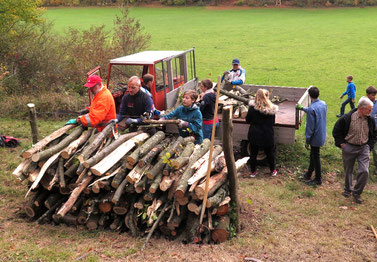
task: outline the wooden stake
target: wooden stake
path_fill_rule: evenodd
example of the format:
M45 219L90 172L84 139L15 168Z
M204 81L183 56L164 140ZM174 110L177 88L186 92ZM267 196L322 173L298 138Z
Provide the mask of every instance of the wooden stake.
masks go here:
M373 225L371 225L371 228L377 240L377 235L375 229Z
M211 140L209 157L206 178L206 182L205 193L202 206L203 206L200 217L199 224L202 224L205 211L205 210L208 194L209 185L210 171L211 173L212 156L214 145L214 141L216 125L217 114L218 108L218 104L220 92L221 78L222 77L218 76L216 98L214 113L214 117L212 129Z
M32 103L27 104L27 105L29 109L29 120L31 128L32 136L33 145L34 143L35 145L38 141L38 130L37 125L36 112L35 105Z

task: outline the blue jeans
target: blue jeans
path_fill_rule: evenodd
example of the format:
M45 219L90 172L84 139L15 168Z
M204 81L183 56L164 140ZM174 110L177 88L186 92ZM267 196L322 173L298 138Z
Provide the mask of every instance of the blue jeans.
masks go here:
M203 139L207 138L210 139L211 139L212 131L213 124L203 124L202 127L203 135ZM216 129L219 125L219 123L216 123Z
M348 98L342 103L340 111L340 115L344 115L345 107L349 102L350 104L351 109L353 109L355 108L354 101L353 103L351 98Z

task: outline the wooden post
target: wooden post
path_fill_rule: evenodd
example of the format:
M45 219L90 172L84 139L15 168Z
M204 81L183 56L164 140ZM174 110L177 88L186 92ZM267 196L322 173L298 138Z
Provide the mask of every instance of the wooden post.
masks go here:
M239 232L240 228L239 218L240 216L240 204L238 196L238 182L237 173L234 156L233 149L233 144L232 133L233 129L232 116L232 106L228 106L223 108L222 120L223 126L223 148L228 174L230 194L231 200L233 201L236 214L236 222L235 220L237 232Z
M32 103L28 103L27 105L29 109L29 120L31 128L32 134L32 138L33 144L36 144L38 141L38 132L37 123L36 114L35 105Z

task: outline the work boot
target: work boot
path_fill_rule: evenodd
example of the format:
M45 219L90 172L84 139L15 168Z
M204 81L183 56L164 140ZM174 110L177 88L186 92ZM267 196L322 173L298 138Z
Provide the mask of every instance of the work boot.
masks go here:
M349 198L351 196L351 192L347 191L343 191L345 192L342 192L342 194L345 198Z
M362 204L363 201L360 195L359 194L355 194L353 193L352 195L354 199L354 201L358 204Z
M303 175L299 178L305 182L306 181L312 180L311 179L311 173L306 172L306 173L303 174Z
M305 181L306 184L312 186L318 186L322 185L322 181L320 180L312 179L314 180Z

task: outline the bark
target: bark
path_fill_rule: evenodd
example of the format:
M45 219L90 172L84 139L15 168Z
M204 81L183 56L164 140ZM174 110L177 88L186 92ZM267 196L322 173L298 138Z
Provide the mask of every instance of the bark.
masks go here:
M64 217L66 214L72 207L81 193L88 185L93 178L93 176L86 176L80 185L74 189L66 203L61 207L57 213L57 215Z
M27 177L24 174L31 164L32 163L31 159L24 159L13 172L12 175L14 175L18 180L18 181L22 182Z
M53 193L55 194L50 194L44 202L44 204L47 209L51 209L62 197L59 193Z
M143 167L139 167L137 164L128 174L127 177L126 177L129 183L133 184L137 183L141 179L145 172L150 166L148 165Z
M58 174L59 180L59 184L61 188L65 188L66 186L66 184L64 176L64 162L63 158L60 158L58 164L57 172Z
M40 216L36 222L38 224L42 224L47 223L51 221L53 213L57 210L56 209L66 200L65 196L64 198L61 198L41 216Z
M117 204L120 198L123 193L125 187L128 183L127 179L124 179L115 192L113 198L112 197L112 202L115 204Z
M129 204L126 196L124 195L123 195L120 200L113 208L113 212L118 215L122 215L126 214L129 208Z
M35 105L32 103L28 103L27 105L29 109L29 120L31 128L32 136L33 145L34 143L35 145L38 141L38 130L37 125L36 112Z
M49 143L55 139L61 136L70 129L74 128L76 126L74 125L67 125L55 131L51 134L48 136L47 136L36 144L30 149L21 154L23 158L29 158L34 154L37 152L38 152L43 148Z
M228 238L229 236L228 227L229 229L230 219L228 216L222 216L224 217L220 217L217 227L212 231L211 236L212 240L216 243L222 243L226 241Z
M149 192L153 194L155 194L159 187L163 176L162 173L159 173L154 179L152 183L149 188Z
M83 225L87 222L88 218L88 212L89 214L88 210L89 206L87 205L83 205L81 208L79 213L77 217L77 224Z
M136 182L135 185L135 189L136 193L140 193L144 191L146 188L148 178L145 174L140 180L141 181Z
M130 209L127 213L125 217L125 224L130 230L131 235L134 237L138 236L139 235L139 231L137 227L137 219L134 206L132 205L134 204L132 200L132 203L130 205Z
M209 197L206 203L206 207L209 208L218 206L228 195L229 194L229 190L228 185L225 184L217 190L216 194L215 194L211 197Z
M112 223L111 223L109 227L110 227L111 230L115 230L120 226L122 222L121 223L122 217L120 216L115 216Z
M38 192L38 193L34 200L33 201L35 202L31 203L37 207L44 206L44 203L47 197L49 196L50 192L46 191L41 191L43 192Z
M180 215L173 216L171 220L167 224L168 228L173 231L180 226L182 221L186 219L187 215L187 208L182 208L182 211Z
M210 146L210 142L208 139L204 139L203 143L198 147L195 149L191 157L189 162L188 167L183 174L179 182L175 195L178 198L183 198L188 186L188 179L193 175L195 171L192 167L193 164L199 159L208 151Z
M179 137L173 137L168 145L166 145L166 147L159 153L158 158L159 159L160 159L164 156L166 156L166 154L168 151L169 147L170 147L176 142Z
M131 167L132 167L138 162L140 158L147 154L153 147L161 142L165 137L165 133L161 131L159 131L150 138L142 145L137 148L131 155L127 157L127 164Z
M164 176L161 181L159 186L161 191L163 191L163 192L168 190L172 185L174 181L174 179L170 176Z
M141 133L132 138L125 142L104 158L101 161L91 168L91 170L95 175L100 176L102 175L109 169L117 162L122 158L139 143L143 141L149 137L149 135L145 133Z
M91 188L93 192L93 193L98 194L99 194L101 190L98 184L99 183L94 183Z
M171 142L171 138L165 138L161 143L153 147L143 158L139 160L138 165L141 167L145 166L147 164L151 163L159 153L163 151L169 144Z
M114 123L110 123L96 136L92 143L89 144L78 157L79 161L82 163L86 160L95 152L105 139L111 135L114 125Z
M71 214L68 214L63 217L58 216L60 215L54 214L53 213L52 217L55 222L59 224L59 223L63 223L68 226L76 226L77 224L77 217Z
M208 192L208 196L212 196L217 189L224 184L227 180L227 171L225 167L224 170L221 172L210 177L209 182L208 188L209 188ZM205 182L203 182L196 187L194 191L196 196L201 200L204 198L205 190Z
M188 218L186 224L185 235L186 233L185 242L188 243L199 243L201 240L200 234L198 234L199 222L199 216L195 215L195 214L191 212L188 214Z
M147 124L156 124L160 125L173 124L177 124L177 126L180 122L180 120L158 120L148 119L144 119L143 122Z
M236 214L235 223L236 227L236 231L239 232L240 228L239 218L240 216L240 203L238 195L238 181L236 165L234 159L232 134L233 130L233 124L231 119L231 115L232 107L224 107L223 110L223 142L224 154L226 162L228 173L229 186L230 192L230 196L234 204Z
M94 214L96 215L91 215L86 224L86 226L88 229L89 230L94 230L98 228L98 223L100 216L99 214Z
M249 99L236 95L228 91L221 89L220 88L220 93L229 97L237 100L245 104L246 105L248 105L249 101ZM214 88L215 92L217 89L218 88Z
M176 158L172 160L171 165L173 169L178 169L188 163L190 157L194 150L194 143L190 142L185 147L182 153Z
M158 174L160 174L165 166L164 160L162 159L160 159L152 168L147 171L146 170L146 175L149 179L153 180Z
M80 137L69 144L61 153L62 158L67 159L69 159L71 155L73 155L79 147L85 143L89 138L91 135L91 131L84 131L80 136Z
M76 212L80 210L85 200L86 199L82 196L81 195L72 207L71 210L72 212Z
M126 177L127 171L125 168L121 167L120 168L119 170L113 178L112 183L111 181L111 186L116 189L118 188L121 183L125 178Z
M32 156L32 162L36 162L47 159L53 155L59 152L60 152L72 142L80 136L84 129L82 126L81 126L76 129L68 136L65 138L58 144L43 151L36 153Z
M140 133L141 132L134 132L132 133L128 133L121 136L116 140L108 146L104 148L99 152L95 155L87 160L84 161L83 164L86 168L91 168L89 167L93 166L99 162L105 157L107 156L112 152L118 147L133 137Z
M67 169L64 174L64 176L68 177L72 177L76 174L77 168L78 170L79 165L77 162L76 164L74 164Z

